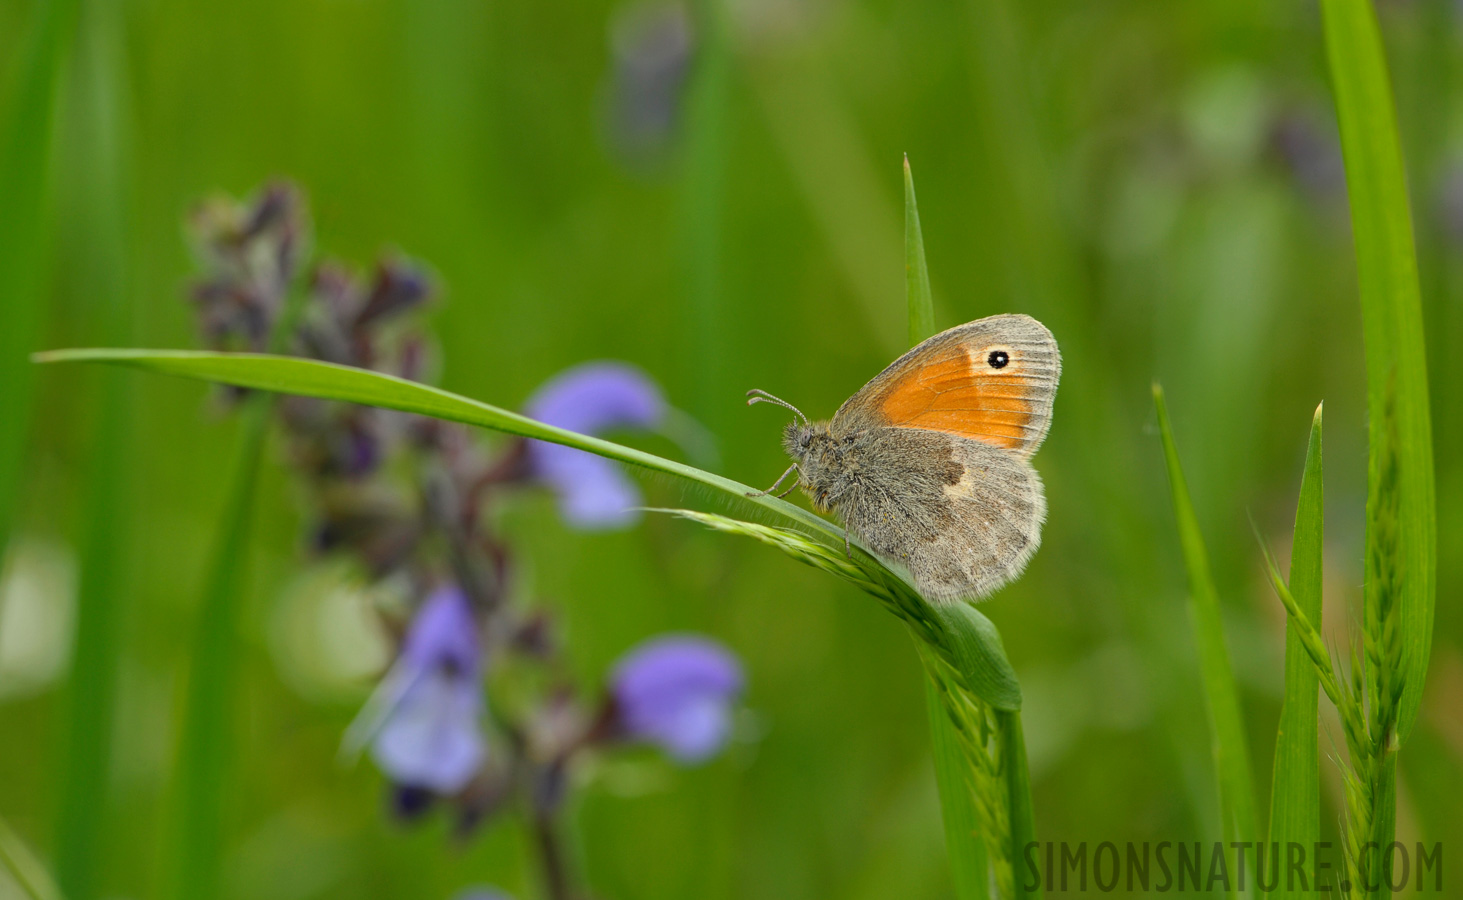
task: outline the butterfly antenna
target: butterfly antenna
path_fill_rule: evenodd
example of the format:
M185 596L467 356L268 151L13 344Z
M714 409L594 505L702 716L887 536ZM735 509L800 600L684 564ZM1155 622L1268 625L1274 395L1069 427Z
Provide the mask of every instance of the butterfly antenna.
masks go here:
M802 424L806 426L810 424L808 417L793 405L765 391L759 389L755 389L748 392L748 406L752 405L758 402L768 402L785 408L791 411L802 420Z

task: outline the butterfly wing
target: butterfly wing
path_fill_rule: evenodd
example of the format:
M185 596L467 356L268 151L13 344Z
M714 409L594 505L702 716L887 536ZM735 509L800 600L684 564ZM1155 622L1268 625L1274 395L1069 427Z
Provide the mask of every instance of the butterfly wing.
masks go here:
M880 428L864 433L855 444L859 458L869 464L861 467L859 484L841 508L849 531L874 553L907 569L921 595L937 603L984 597L1019 575L1038 547L1046 508L1040 476L1026 460L986 443L929 430Z
M934 430L986 443L1028 458L1035 453L1047 434L1061 368L1060 355L1055 340L1045 326L1027 315L1008 314L989 317L958 326L929 338L896 360L840 407L833 420L835 431L857 431L880 426Z

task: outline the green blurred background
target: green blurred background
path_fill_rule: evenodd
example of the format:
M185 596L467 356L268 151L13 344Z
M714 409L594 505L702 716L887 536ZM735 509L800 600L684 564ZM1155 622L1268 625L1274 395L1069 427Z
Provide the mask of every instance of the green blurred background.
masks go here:
M1313 2L990 0L943 3L748 0L692 6L373 0L280 0L204 5L83 2L56 83L42 291L25 299L42 317L30 349L95 344L196 347L184 286L193 270L180 222L194 201L218 189L242 196L275 175L299 180L312 200L317 251L363 264L390 247L430 263L446 294L433 310L445 388L514 408L546 377L582 359L613 357L636 362L718 437L722 472L758 485L782 471L778 414L742 407L743 391L760 386L824 416L903 348L901 153L912 159L940 327L1001 311L1029 312L1056 333L1066 362L1052 435L1038 458L1051 505L1044 545L1024 579L986 603L1023 681L1039 835L1047 841L1218 840L1219 822L1203 705L1148 383L1162 380L1219 579L1259 785L1267 787L1282 685L1284 612L1261 578L1250 512L1284 559L1310 415L1326 400L1327 635L1339 645L1360 598L1365 463L1364 372L1349 224L1316 10ZM924 898L950 895L918 664L904 629L865 596L767 549L661 517L614 535L569 532L543 494L521 498L507 520L536 590L564 615L574 665L588 687L634 641L667 629L705 630L737 649L750 669L749 709L733 752L703 770L611 765L581 790L575 841L590 883L604 898ZM35 412L23 414L24 377L10 367L0 397L30 428L0 594L0 811L45 860L53 860L67 736L73 637L78 588L106 599L118 713L89 811L103 822L99 897L156 897L167 865L170 780L194 621L239 428L197 383L73 368L34 372ZM228 896L242 898L443 897L482 882L537 896L530 845L511 821L454 846L441 822L406 830L387 820L378 772L337 763L338 740L385 661L383 644L332 570L302 565L299 493L271 450L250 554L237 761L225 790ZM1402 755L1398 839L1441 841L1452 872L1463 819L1463 620L1453 602L1463 577L1463 402L1463 16L1451 0L1380 2L1409 164L1430 348L1440 497L1439 600L1430 681L1419 726ZM0 0L0 62L12 96L45 2ZM1323 760L1323 831L1335 835L1340 780ZM652 506L713 502L651 478ZM81 571L89 541L114 551L101 576ZM97 479L118 488L99 521ZM0 899L20 896L0 873Z

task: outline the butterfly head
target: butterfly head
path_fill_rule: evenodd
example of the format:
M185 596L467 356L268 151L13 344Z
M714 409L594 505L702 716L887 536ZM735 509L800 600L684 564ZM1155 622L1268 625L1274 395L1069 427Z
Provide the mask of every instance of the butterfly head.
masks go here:
M795 421L785 426L783 433L783 446L786 452L798 462L800 466L805 466L837 450L836 443L831 436L827 422L808 423Z
M764 391L751 391L749 404L764 402L781 406L792 411L797 418L785 426L782 441L785 451L794 459L799 476L799 484L812 498L815 506L823 512L836 504L840 486L846 481L847 471L844 461L845 443L832 435L829 421L812 422L794 406Z
M795 461L799 475L799 484L811 499L815 508L825 513L838 506L849 487L853 472L847 451L850 446L850 437L839 438L832 433L828 422L815 422L807 424L791 423L784 429L783 447Z

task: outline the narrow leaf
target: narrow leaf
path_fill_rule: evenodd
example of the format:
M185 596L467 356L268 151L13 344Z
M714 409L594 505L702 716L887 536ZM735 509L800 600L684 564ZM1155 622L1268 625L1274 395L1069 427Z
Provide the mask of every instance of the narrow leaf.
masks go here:
M991 893L991 861L985 840L999 840L999 835L982 835L972 790L977 774L962 748L940 691L936 690L937 673L929 670L928 654L920 653L927 668L927 692L933 754L945 828L947 849L958 900L982 900ZM997 629L983 616L963 604L957 607L936 608L949 648L955 652L956 668L965 673L972 692L997 709L1019 708L1020 692L1014 671L1006 660ZM916 345L935 333L932 295L911 168L906 154L903 167L905 196L905 263L909 345Z
M1384 424L1389 380L1395 377L1395 422L1400 500L1399 569L1403 574L1401 614L1404 689L1398 713L1398 739L1404 741L1417 717L1429 655L1435 601L1436 505L1424 334L1415 247L1403 160L1383 44L1371 0L1323 0L1321 5L1330 72L1340 128L1355 245L1366 352L1371 458L1368 482L1375 488L1382 442L1389 440ZM1374 510L1368 510L1368 542L1375 538Z
M32 10L33 24L21 47L17 66L4 65L5 74L14 73L13 88L0 109L0 398L0 541L0 552L5 547L23 474L32 405L33 372L24 359L34 348L47 305L46 284L51 151L57 103L57 80L70 51L79 4L76 0L53 0L24 5Z
M1320 818L1318 707L1318 674L1301 632L1303 624L1288 616L1285 664L1285 689L1275 753L1268 843L1283 852L1291 842L1310 848L1319 840ZM1309 623L1319 630L1322 620L1322 560L1324 503L1322 453L1322 407L1317 408L1312 423L1295 520L1288 592ZM1301 890L1299 883L1281 879L1277 897L1283 898L1312 896L1311 892Z
M236 662L248 550L254 507L253 499L273 398L256 395L248 399L230 476L229 491L209 566L196 628L175 780L177 810L169 859L172 869L171 895L181 900L206 900L220 895L225 827L225 794L233 759Z
M843 552L844 530L792 504L768 495L758 496L755 488L718 475L632 448L547 425L531 418L437 388L378 372L312 360L277 355L196 351L119 349L59 350L35 355L36 362L99 362L120 364L151 371L267 391L345 401L419 414L569 446L626 463L706 485L737 501L757 505L825 545ZM854 544L853 557L860 565L884 568L875 558Z
M910 164L906 154L904 161L905 215L905 247L906 293L908 309L909 344L916 345L935 333L932 297L920 222Z
M134 532L127 514L133 470L132 406L125 372L97 371L97 422L88 440L86 507L79 525L80 569L76 600L75 636L67 687L65 742L54 855L62 890L73 900L87 900L103 895L105 867L118 838L111 803L112 762L127 602L128 535ZM85 201L85 213L76 223L76 248L68 260L83 315L95 338L119 344L129 341L126 183L127 179L126 76L120 58L124 10L112 4L88 4L80 20L78 38L83 51L76 54L71 96L77 131L66 171Z
M1190 609L1206 696L1214 759L1216 768L1225 843L1253 842L1258 836L1252 782L1241 715L1238 690L1224 636L1220 606L1206 550L1180 464L1161 387L1155 383L1153 393L1171 487L1177 527L1190 585Z
M1028 847L1037 843L1029 772L1019 711L1002 711L997 714L1002 736L1007 795L1009 799L1010 852L1014 873L1014 897L1018 900L1033 900L1042 896L1041 882L1038 874L1029 865Z
M232 772L236 721L236 684L248 553L255 507L254 496L274 402L272 395L247 397L223 513L207 571L194 645L176 771L177 810L175 815L170 889L177 900L210 900L222 894L225 847L228 835L226 789ZM287 343L306 307L303 290L286 290L283 307L271 328L268 344L276 353Z

